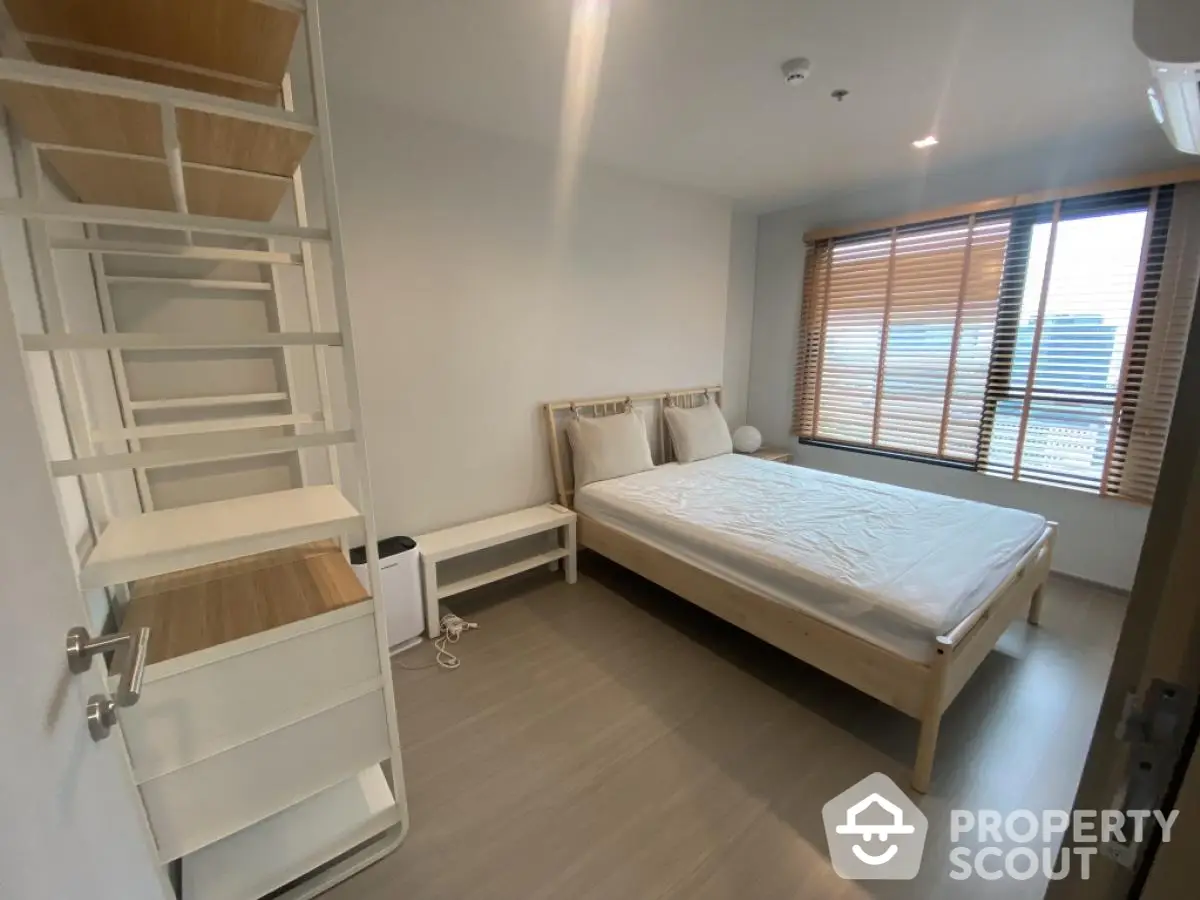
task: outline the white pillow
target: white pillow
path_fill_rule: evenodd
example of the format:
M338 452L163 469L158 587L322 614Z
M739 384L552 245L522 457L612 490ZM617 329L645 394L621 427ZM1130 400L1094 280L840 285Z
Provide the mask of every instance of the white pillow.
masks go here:
M637 413L630 411L619 414L600 417L578 417L568 422L567 433L571 445L576 490L591 483L633 474L654 468L644 418Z
M677 460L682 463L691 462L733 452L732 440L728 426L719 407L714 402L707 402L703 405L690 409L667 407L664 412L675 450Z

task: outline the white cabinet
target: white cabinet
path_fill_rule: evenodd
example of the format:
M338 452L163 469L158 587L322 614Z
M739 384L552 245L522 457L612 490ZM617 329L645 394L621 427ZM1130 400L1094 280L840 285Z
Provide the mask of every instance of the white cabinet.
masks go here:
M182 859L185 881L198 896L211 896L218 886L236 882L251 891L271 881L264 893L295 877L301 860L321 866L349 848L344 842L385 821L381 831L403 820L402 792L384 778L380 764L393 759L388 710L391 672L380 656L376 606L334 542L320 542L151 578L136 584L123 621L127 629L150 627L151 637L140 702L119 710L119 721L161 862ZM292 828L301 828L306 850L283 860L258 859L233 846L290 843ZM340 819L323 823L312 815L327 806L343 810ZM373 774L366 789L349 787L370 772L378 772L387 790L381 791ZM218 867L236 857L248 868L224 874ZM225 900L253 900L259 893L234 893ZM368 793L369 815L352 801ZM309 813L293 815L288 811L304 803Z
M120 711L120 718L137 783L147 782L248 742L338 704L363 685L380 683L381 669L375 647L374 624L370 604L358 604L149 666L145 675L142 698L137 705Z

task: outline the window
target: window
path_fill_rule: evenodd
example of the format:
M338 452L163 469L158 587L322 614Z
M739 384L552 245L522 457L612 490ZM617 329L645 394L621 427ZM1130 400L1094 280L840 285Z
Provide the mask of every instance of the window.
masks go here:
M946 462L992 475L1150 501L1153 495L1195 297L1200 255L1200 188L1190 185L1113 193L1009 209L815 242L807 255L793 431L802 439Z
M807 366L801 368L798 386L804 395L798 410L798 434L820 440L966 462L975 457L1010 222L1006 216L952 220L837 241L815 248L809 258L804 327Z

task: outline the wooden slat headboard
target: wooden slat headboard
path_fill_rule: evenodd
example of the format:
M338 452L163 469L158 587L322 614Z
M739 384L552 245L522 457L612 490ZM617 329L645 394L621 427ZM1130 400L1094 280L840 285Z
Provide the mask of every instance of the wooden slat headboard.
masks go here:
M666 426L663 410L668 405L690 408L703 404L708 396L720 405L722 397L722 388L718 385L668 391L605 397L564 400L543 404L548 442L558 504L573 509L574 493L573 468L569 444L565 432L566 425L572 415L599 417L622 413L629 406L643 410L646 415L652 455L656 465L670 462L674 457Z

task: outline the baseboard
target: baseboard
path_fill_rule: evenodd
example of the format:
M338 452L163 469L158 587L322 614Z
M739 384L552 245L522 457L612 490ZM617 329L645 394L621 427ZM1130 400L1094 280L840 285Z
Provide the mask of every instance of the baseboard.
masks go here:
M1130 591L1070 573L1054 569L1052 569L1051 573L1053 577L1074 582L1090 588L1099 590L1119 596L1128 599L1130 595Z
M389 656L393 657L408 650L412 649L419 645L423 642L423 635L418 635L389 648Z

